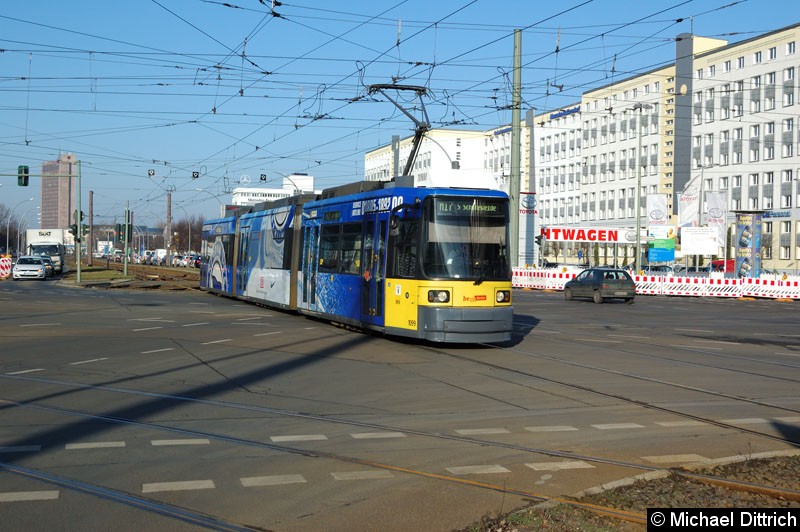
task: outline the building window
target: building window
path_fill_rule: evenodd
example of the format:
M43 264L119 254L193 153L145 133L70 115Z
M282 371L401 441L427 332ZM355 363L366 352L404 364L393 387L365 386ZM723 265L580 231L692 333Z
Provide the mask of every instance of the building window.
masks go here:
M796 45L794 41L793 41L786 44L786 55L791 55L795 53L796 49Z
M744 57L742 56L737 58L737 64L736 68L739 69L745 68L744 67Z
M760 64L762 61L762 51L758 51L753 54L753 64Z
M726 60L723 65L723 71L726 72L726 73L731 71L731 68L732 64L730 60Z
M768 49L768 58L769 60L773 60L777 58L777 49L776 47L772 47Z

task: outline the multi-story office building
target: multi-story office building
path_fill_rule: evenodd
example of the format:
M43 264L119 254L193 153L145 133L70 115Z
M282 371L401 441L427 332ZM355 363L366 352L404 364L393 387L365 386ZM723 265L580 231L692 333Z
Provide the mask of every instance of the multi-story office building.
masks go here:
M74 210L74 182L76 158L72 153L61 153L56 161L47 161L42 163L41 216L41 228L67 228L74 222L72 218Z
M800 24L796 24L737 43L685 34L676 36L675 62L584 92L579 101L551 110L527 113L521 141L522 160L520 226L520 263L531 263L539 254L533 242L541 227L567 226L620 229L633 234L638 220L643 241L651 213L646 200L662 198L665 208L663 224L680 226L679 197L687 186L698 186L704 196L709 192L722 192L727 203L728 245L719 249L719 256L734 257L731 236L736 211L765 211L761 252L763 268L800 272L800 165L798 125L800 121L798 85ZM412 173L418 186L482 183L508 192L510 127L481 132L431 130L435 143L425 141ZM634 262L635 238L622 245L599 244L600 254L585 243L544 243L547 259L574 263L599 260L603 264ZM374 179L389 179L398 172L395 152L401 156L411 137L365 154L365 176ZM452 179L451 159L464 158L464 154L484 160L470 179ZM708 203L700 201L695 218L701 225L708 214ZM536 202L531 201L524 192L535 192ZM645 246L642 242L642 263L646 262Z
M734 210L763 210L765 218L761 252L765 268L796 272L800 253L797 173L800 163L797 153L798 137L795 126L800 114L795 77L800 61L795 46L800 37L800 25L795 25L734 44L685 34L677 36L675 63L583 93L580 103L534 116L535 170L541 226L565 225L634 228L637 220L647 225L647 196L665 195L668 225L679 225L679 196L689 182L699 181L702 192L723 192L727 199L729 227L734 221ZM626 262L633 258L633 245L611 250L611 261ZM562 258L576 260L580 245L559 245ZM698 215L701 224L709 206L701 201ZM732 257L729 235L728 249L720 249L720 255ZM637 217L637 198L642 203Z

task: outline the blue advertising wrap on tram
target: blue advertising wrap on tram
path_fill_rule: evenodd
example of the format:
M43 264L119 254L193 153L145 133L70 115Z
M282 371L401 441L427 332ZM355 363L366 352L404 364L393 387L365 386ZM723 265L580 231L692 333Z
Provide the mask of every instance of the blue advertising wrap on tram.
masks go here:
M512 327L511 270L508 255L508 196L498 191L465 189L396 187L377 182L365 182L329 189L318 195L304 194L239 209L234 217L206 221L203 231L203 268L200 287L215 293L301 313L360 328L440 342L497 342L510 340Z

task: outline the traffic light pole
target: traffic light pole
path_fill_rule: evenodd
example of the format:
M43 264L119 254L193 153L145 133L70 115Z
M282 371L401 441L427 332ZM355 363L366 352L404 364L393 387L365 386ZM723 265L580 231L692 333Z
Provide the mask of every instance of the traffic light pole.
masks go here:
M81 232L82 220L80 219L81 213L81 164L80 160L76 160L75 191L75 222L77 230L75 237L76 263L76 280L79 285L81 282L81 244L82 236Z

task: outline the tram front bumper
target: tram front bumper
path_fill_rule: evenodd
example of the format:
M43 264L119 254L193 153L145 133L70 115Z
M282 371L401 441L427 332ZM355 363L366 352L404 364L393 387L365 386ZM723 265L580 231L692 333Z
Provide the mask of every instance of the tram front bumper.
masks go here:
M446 308L421 306L419 310L419 329L420 337L429 341L455 343L491 343L509 341L511 337L513 318L513 307L471 308Z

